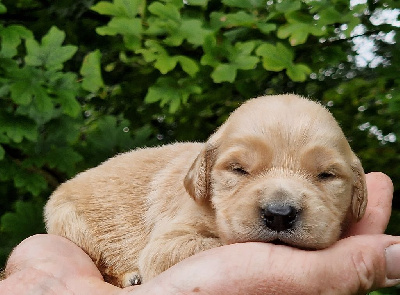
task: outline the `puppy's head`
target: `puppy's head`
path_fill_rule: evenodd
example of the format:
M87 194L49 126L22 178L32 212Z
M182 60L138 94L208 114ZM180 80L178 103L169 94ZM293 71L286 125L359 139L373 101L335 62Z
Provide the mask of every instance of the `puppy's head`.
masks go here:
M188 193L199 203L208 202L214 208L218 234L225 243L230 243L251 241L279 242L303 248L321 249L326 247L338 240L346 224L352 221L357 221L363 216L367 201L364 171L359 160L352 151L342 131L331 114L319 104L294 95L261 97L248 101L231 114L227 121L212 135L190 169L184 181Z

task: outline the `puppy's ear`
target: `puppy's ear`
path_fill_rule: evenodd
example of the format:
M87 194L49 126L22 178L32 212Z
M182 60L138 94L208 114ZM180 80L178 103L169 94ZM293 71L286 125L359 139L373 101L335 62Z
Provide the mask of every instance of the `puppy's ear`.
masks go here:
M353 162L351 166L353 173L354 177L352 202L352 212L354 217L358 222L364 215L367 204L367 190L364 171L361 164L360 160L355 156Z
M199 154L191 166L184 180L184 185L186 189L189 194L194 200L199 202L203 202L209 199L210 195L210 175L211 169L215 156L216 148L209 144L206 144L205 148Z

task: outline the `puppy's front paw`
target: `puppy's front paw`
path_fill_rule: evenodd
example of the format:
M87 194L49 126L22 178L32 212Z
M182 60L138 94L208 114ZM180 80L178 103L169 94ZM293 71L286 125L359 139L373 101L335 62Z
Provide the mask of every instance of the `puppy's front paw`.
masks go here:
M127 287L136 285L140 285L142 280L140 275L136 272L132 272L124 274L122 282L123 287Z

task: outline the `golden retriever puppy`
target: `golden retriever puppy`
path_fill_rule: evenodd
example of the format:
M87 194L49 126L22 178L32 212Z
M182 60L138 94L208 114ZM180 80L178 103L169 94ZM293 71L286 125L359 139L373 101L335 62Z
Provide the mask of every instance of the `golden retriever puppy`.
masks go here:
M347 224L358 220L363 216L367 201L364 171L359 160L352 151L341 129L331 114L319 104L294 95L264 96L250 100L234 111L225 123L204 143L178 143L155 148L140 149L119 155L94 168L80 174L60 186L52 195L45 208L45 218L48 232L66 237L86 251L95 262L107 281L119 286L126 286L148 280L180 261L198 252L225 244L253 241L281 243L305 249L321 249L329 246L339 239Z

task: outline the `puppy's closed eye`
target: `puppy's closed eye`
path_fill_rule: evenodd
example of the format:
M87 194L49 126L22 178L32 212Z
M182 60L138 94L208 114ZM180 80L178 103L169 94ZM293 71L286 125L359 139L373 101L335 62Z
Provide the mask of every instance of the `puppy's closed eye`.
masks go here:
M333 172L329 171L325 171L320 173L317 175L318 180L322 181L331 180L335 179L336 178L336 174Z
M234 163L229 165L231 166L229 167L232 172L238 175L243 175L241 176L249 175L249 172L239 164L238 163Z

